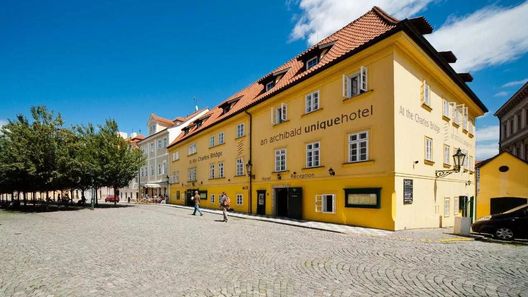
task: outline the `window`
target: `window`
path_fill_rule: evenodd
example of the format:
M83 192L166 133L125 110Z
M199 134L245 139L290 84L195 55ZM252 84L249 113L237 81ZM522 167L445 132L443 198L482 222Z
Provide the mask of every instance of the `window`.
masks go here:
M167 172L167 163L165 159L162 164L162 173L160 174L166 174Z
M180 190L176 191L176 200L180 200L180 191L178 191Z
M454 197L453 208L453 215L457 215L459 211L459 204L458 199L459 201L458 197Z
M243 203L243 195L241 194L236 194L236 204L238 205L242 205Z
M151 176L154 176L155 174L155 170L154 165L151 165Z
M450 199L449 197L445 197L444 200L444 217L449 217L450 215L450 209L451 211L450 203Z
M271 120L272 124L278 124L286 121L287 119L287 106L285 103L281 103L281 105L277 107L271 109Z
M179 183L179 170L175 170L177 171L173 171L173 183Z
M453 115L454 123L458 125L462 124L461 123L461 120L464 107L464 105L463 104L459 105L454 104L453 107Z
M195 143L191 144L188 148L188 155L191 155L197 153L197 148Z
M154 124L155 125L151 125L149 129L149 134L154 134L156 130L156 125Z
M450 116L450 105L449 101L448 101L445 99L443 99L443 116L447 118L451 117Z
M468 107L463 107L462 110L462 116L463 126L462 124L463 129L467 131L468 127Z
M215 143L215 137L213 136L211 136L209 140L209 147L214 147Z
M213 203L215 202L215 196L216 195L212 194L210 196L210 202Z
M286 169L286 149L278 149L276 150L275 151L275 170L276 172L285 171Z
M219 162L221 163L218 163L218 167L219 177L222 178L224 177L224 166L223 162Z
M430 87L425 79L422 83L422 87L421 92L422 103L430 107L431 105L431 98Z
M163 141L163 147L166 148L168 143L168 142L167 138L164 138Z
M336 209L335 204L335 195L333 194L324 194L320 195L316 195L315 200L315 212L330 213L335 213Z
M222 132L221 131L218 135L218 142L219 144L223 144L224 142L224 133Z
M155 146L156 145L152 142L151 144L150 142L150 153L151 155L154 154Z
M158 164L158 175L161 175L162 173L162 164Z
M179 160L179 152L174 152L172 155L172 161L176 161Z
M244 167L243 160L241 159L237 159L236 162L236 176L240 176L244 175Z
M162 144L162 140L160 139L157 141L158 145L158 149L162 148L163 147Z
M306 70L307 70L315 66L319 62L319 58L320 57L316 56L310 59L306 62Z
M381 188L347 188L349 189L344 189L345 193L345 207L370 208L380 208L381 204L380 195L381 197Z
M320 143L318 142L313 142L315 143L310 143L306 145L306 166L307 168L320 166Z
M237 138L241 137L245 135L244 126L244 124L238 124L236 128L237 130Z
M197 176L196 167L192 167L194 168L189 168L188 171L188 181L195 181L197 180Z
M308 113L316 110L319 109L319 91L316 91L306 95L306 98L305 113Z
M349 155L348 162L355 162L364 161L368 160L368 133L369 132L366 131L348 135L349 151Z
M275 85L275 81L271 81L267 83L266 82L265 89L267 91L268 91L274 87Z
M209 177L210 179L214 179L215 175L215 165L214 163L210 163L209 172Z
M431 138L427 137L425 137L425 160L429 161L433 161L433 141Z
M367 76L367 68L362 66L361 66L359 72L354 74L348 75L343 75L343 97L348 98L355 96L368 91Z
M445 144L444 143L443 152L443 163L446 164L450 164L450 157L451 159L450 152L450 146Z

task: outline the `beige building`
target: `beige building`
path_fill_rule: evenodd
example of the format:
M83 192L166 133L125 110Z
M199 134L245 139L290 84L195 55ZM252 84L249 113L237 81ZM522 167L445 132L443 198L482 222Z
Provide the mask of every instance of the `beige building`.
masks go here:
M145 138L137 143L146 157L146 163L140 170L138 177L138 181L141 195L147 195L151 198L156 197L166 197L168 194L168 158L167 147L180 133L182 129L207 112L208 110L199 110L185 117L178 117L173 120L167 119L151 113L147 123L149 135Z
M528 81L503 105L499 108L495 114L500 119L500 151L506 151L523 160L528 162Z

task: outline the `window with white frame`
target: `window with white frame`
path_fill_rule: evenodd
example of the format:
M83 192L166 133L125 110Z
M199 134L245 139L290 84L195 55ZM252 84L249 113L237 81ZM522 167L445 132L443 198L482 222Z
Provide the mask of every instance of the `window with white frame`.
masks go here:
M151 165L151 176L154 176L155 174L155 169L154 165Z
M367 68L361 65L359 72L352 74L343 76L343 97L348 98L355 96L368 91Z
M245 135L245 125L243 123L236 125L236 136L237 138L241 137Z
M243 160L241 159L237 159L236 162L236 176L240 176L244 175L244 167Z
M319 195L315 195L315 212L324 213L335 213L336 211L335 194L323 194Z
M457 215L459 211L459 199L458 197L454 197L453 206L453 215Z
M450 118L450 104L448 100L444 99L443 100L443 113L442 113L444 117L449 118Z
M215 138L214 136L210 136L209 143L209 147L214 147L215 145Z
M218 176L221 178L225 177L224 176L224 164L225 163L222 162L218 163L218 174L219 172Z
M275 170L276 172L285 171L286 169L286 149L284 148L280 149L276 149L275 152Z
M462 112L462 125L463 129L467 131L468 127L468 107L463 107Z
M166 148L168 143L168 142L167 138L164 138L163 141L163 147Z
M433 142L432 138L426 137L425 138L424 144L425 148L424 150L425 152L425 160L430 161L434 160L433 159Z
M165 159L162 163L162 172L161 174L165 175L167 172L167 163Z
M209 177L210 179L214 179L215 175L215 165L214 163L210 163L209 170Z
M221 131L218 135L218 144L223 144L224 142L224 133L222 132Z
M215 196L216 195L212 194L210 196L210 203L214 203L215 201Z
M174 172L173 170L173 182L175 183L179 183L179 170L175 170Z
M450 215L451 210L450 203L450 199L449 197L445 197L444 200L444 217L449 217Z
M243 203L243 195L241 194L236 194L236 204L238 205L242 205Z
M175 152L173 152L172 157L172 161L176 161L179 160L179 151Z
M450 164L450 157L451 159L450 152L450 146L445 144L444 144L443 149L443 163L446 164Z
M150 144L150 155L153 155L155 150L155 143L153 142L151 143Z
M275 80L271 81L267 83L266 82L265 89L267 91L268 91L274 87L275 85L275 81L273 81Z
M150 126L149 129L149 134L154 134L156 130L156 125L154 124Z
M158 144L158 149L162 148L163 146L163 144L161 139L160 138L157 142Z
M196 167L193 167L188 169L188 181L196 181L197 179L197 174Z
M195 143L191 144L188 148L188 155L191 155L197 153L197 148Z
M316 91L306 95L305 99L305 113L308 113L316 110L319 109L319 96L320 92L318 91Z
M315 66L319 62L319 58L320 57L316 56L310 59L306 62L306 70L307 70Z
M281 103L280 106L274 107L271 108L271 120L272 124L278 124L286 121L287 119L287 106L285 103Z
M161 175L162 173L162 164L158 164L158 175Z
M459 105L456 105L455 103L453 110L453 119L455 124L459 125L461 124L461 120L464 106L463 104Z
M357 162L364 161L368 160L368 131L364 131L359 133L349 134L348 137L348 145L349 151L348 158L348 162Z
M306 145L306 166L307 168L320 166L320 142L313 142L315 143L310 143Z
M431 94L430 87L426 80L425 79L422 83L421 94L422 92L421 97L422 103L430 107L431 107Z

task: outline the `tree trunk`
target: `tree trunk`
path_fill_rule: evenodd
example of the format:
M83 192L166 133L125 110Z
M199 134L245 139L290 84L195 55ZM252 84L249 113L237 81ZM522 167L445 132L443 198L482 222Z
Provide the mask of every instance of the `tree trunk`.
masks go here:
M114 205L115 207L117 203L117 199L119 199L119 189L114 187Z
M95 191L95 205L98 206L98 188L96 188Z

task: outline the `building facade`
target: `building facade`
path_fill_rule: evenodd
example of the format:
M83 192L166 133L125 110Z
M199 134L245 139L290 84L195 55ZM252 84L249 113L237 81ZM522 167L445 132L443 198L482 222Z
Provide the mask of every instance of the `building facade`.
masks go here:
M377 7L226 100L186 128L167 149L172 157L170 163L171 178L170 203L189 204L192 191L199 190L204 200L202 207L218 208L218 196L224 191L229 195L236 211L306 220L312 220L393 230L453 225L460 197L475 196L473 164L475 153L475 119L486 111L486 107L466 85L470 74L458 74L447 64L457 59L451 52L438 53L421 35L431 33L431 28L423 18L398 21ZM460 148L467 157L461 171L442 178L435 177L438 171L453 169L452 155Z
M119 189L120 201L137 201L139 197L139 176L137 176L129 182L128 186L123 188ZM143 135L135 133L131 133L131 136L123 135L124 137L132 148L139 148L139 142L145 138Z
M528 81L503 105L499 108L495 114L499 118L500 124L500 151L506 151L523 160L528 162Z
M142 140L138 142L138 147L142 150L146 160L145 165L141 167L137 178L140 189L140 196L154 198L164 198L168 196L169 174L167 146L172 141L180 134L181 129L185 127L195 119L207 112L209 110L197 110L197 111L185 117L178 117L174 120L170 120L151 113L147 123L149 135Z

